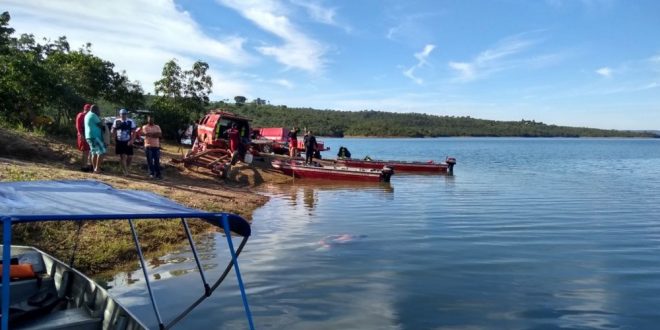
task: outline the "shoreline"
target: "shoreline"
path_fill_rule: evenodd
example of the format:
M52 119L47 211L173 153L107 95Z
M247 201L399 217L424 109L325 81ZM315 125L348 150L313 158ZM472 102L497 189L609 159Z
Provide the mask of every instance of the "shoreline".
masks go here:
M46 180L98 180L119 189L129 189L149 191L166 197L186 206L207 211L219 211L238 214L250 222L254 211L268 202L269 198L251 189L263 183L289 182L290 178L268 171L257 164L253 166L239 165L232 169L228 179L222 180L203 171L188 170L181 165L170 164L170 157L180 157L176 146L164 144L162 154L163 180L150 180L142 168L146 164L143 153L136 149L133 165L127 177L121 174L118 159L112 146L108 148L109 152L103 166L104 174L94 174L80 171L79 152L70 141L13 131L0 127L0 182ZM85 222L82 228L74 267L91 276L112 271L138 267L129 226L123 221ZM69 260L76 237L77 224L69 221L59 221L14 225L15 244L34 246L62 260ZM179 221L137 220L136 225L143 250L148 257L156 255L165 249L179 246L187 241ZM218 229L203 221L191 220L189 223L193 236Z

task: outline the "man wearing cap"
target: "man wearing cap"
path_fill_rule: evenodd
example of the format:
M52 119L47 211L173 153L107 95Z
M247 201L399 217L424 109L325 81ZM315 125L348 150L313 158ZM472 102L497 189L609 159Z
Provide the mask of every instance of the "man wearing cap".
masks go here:
M85 133L85 116L88 112L92 104L84 104L83 111L78 113L75 119L77 134L77 148L82 152L81 167L81 171L90 171L92 168L90 160L90 155L89 153L90 149L89 145L86 140Z
M115 144L116 148L115 152L120 158L121 167L124 175L128 175L128 170L130 167L132 161L133 151L133 143L137 126L132 119L127 118L128 112L126 109L121 109L119 112L120 117L114 121L111 131L111 134L115 135Z

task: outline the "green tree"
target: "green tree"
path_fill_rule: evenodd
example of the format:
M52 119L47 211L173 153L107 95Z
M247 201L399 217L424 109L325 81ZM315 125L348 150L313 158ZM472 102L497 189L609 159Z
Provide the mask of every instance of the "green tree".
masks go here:
M165 63L162 72L162 78L155 82L155 89L156 95L174 99L181 97L184 86L184 74L175 59L173 59Z
M43 44L37 42L32 34L22 34L17 38L13 36L14 30L9 27L10 15L5 11L0 17L0 116L11 123L19 123L29 128L36 117L44 114L53 117L57 126L72 128L71 120L85 102L95 102L104 99L119 103L140 104L143 92L139 84L130 81L125 75L114 72L114 64L93 55L89 43L79 50L72 51L66 37L61 37L54 41L44 40Z
M11 36L15 30L9 27L10 15L9 13L5 11L0 16L0 55L5 54L9 51L11 40Z
M201 117L209 103L209 95L212 91L212 85L213 87L212 78L207 73L209 66L206 62L198 61L193 64L192 70L186 71L183 73L187 80L184 89L184 94L190 111L194 112L194 117Z
M156 112L159 121L165 137L171 138L176 136L178 129L183 128L193 120L198 119L209 105L209 95L212 90L212 79L207 73L209 67L207 63L200 61L195 62L191 70L183 71L174 58L165 64L162 71L162 78L155 83L156 97L152 106Z
M246 100L247 100L246 97L242 96L235 96L234 98L236 106L241 106L245 104Z

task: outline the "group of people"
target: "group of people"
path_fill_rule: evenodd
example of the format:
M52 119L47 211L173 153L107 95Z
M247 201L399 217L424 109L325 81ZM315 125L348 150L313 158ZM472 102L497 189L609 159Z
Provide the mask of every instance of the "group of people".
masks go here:
M305 165L312 165L314 157L320 158L320 151L318 147L316 139L311 130L306 130L306 133L303 139L303 144L305 148ZM297 157L299 153L298 148L298 139L297 137L299 130L297 127L293 127L289 132L288 136L289 142L289 156L293 158Z
M115 147L115 154L120 157L120 165L124 175L128 175L134 153L133 146L135 139L139 136L144 137L144 146L150 178L161 179L160 162L160 140L162 132L159 126L154 123L154 116L148 115L146 124L138 128L134 120L129 118L127 109L120 109L118 118L113 122L109 134L114 137ZM96 173L101 173L101 167L108 148L108 141L104 137L104 131L108 130L105 121L100 116L100 109L98 105L92 104L85 104L82 111L76 115L77 147L82 153L82 166L81 170Z

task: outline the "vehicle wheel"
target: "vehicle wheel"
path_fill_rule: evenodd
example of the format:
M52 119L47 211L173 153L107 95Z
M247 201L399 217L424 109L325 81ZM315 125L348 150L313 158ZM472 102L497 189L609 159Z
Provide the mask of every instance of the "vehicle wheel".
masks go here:
M263 145L261 149L262 152L267 153L271 153L272 151L272 146L270 145Z

